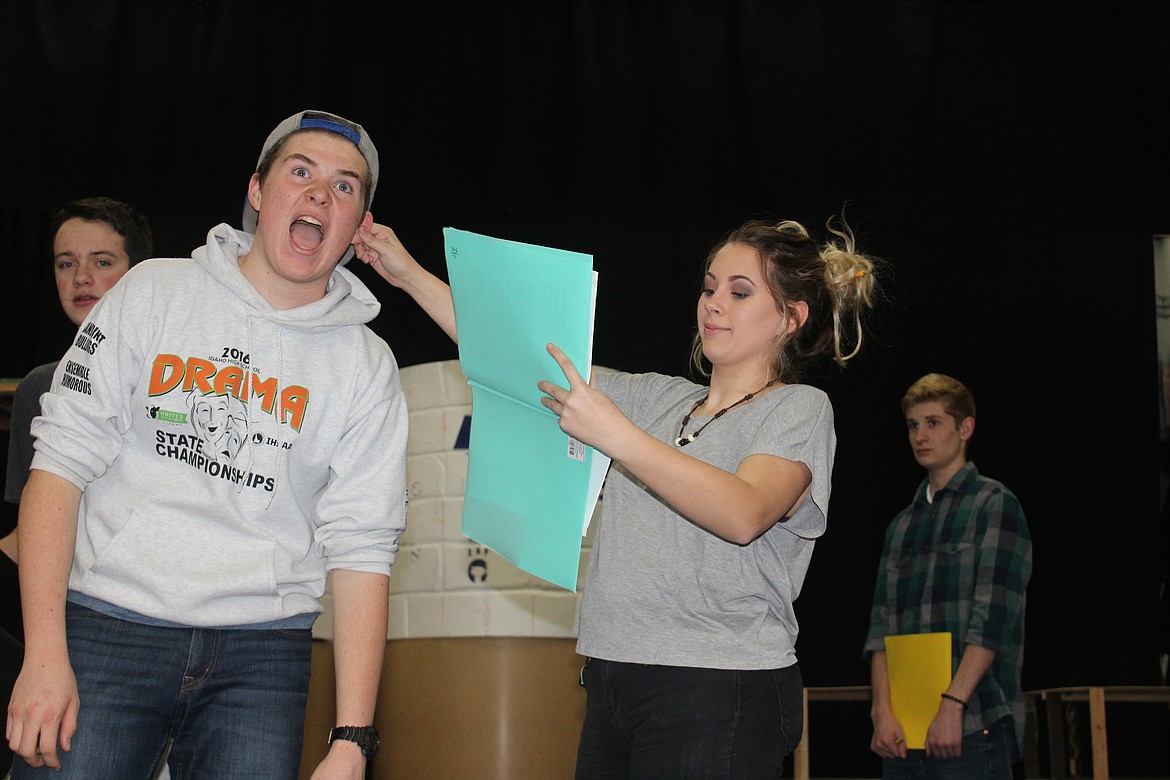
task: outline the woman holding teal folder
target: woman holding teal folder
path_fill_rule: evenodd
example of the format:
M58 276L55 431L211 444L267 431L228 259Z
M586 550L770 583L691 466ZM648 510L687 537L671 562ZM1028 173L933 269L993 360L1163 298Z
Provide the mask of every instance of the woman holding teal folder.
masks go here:
M697 305L693 364L709 383L655 374L595 373L591 385L554 344L547 347L564 372L563 381L540 381L544 405L559 416L563 431L613 458L578 618L578 651L589 659L581 675L589 696L577 763L577 777L772 778L780 776L784 757L799 743L802 727L802 684L794 649L798 628L793 609L817 539L825 530L835 444L832 407L824 392L798 382L804 366L829 354L842 365L858 353L862 337L861 316L873 304L873 262L856 252L848 228L830 228L834 239L821 246L796 222L749 221L718 242L707 258ZM388 227L359 231L358 257L413 297L452 339L458 337L449 288L410 256Z

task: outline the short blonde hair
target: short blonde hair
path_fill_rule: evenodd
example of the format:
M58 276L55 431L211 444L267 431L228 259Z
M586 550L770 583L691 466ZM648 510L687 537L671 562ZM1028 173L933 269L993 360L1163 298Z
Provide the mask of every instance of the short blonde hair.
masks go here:
M938 373L930 373L922 377L912 384L903 397L901 402L903 415L907 413L912 406L933 401L939 401L947 414L953 417L958 424L968 417L975 419L976 411L974 399L967 387L952 377Z

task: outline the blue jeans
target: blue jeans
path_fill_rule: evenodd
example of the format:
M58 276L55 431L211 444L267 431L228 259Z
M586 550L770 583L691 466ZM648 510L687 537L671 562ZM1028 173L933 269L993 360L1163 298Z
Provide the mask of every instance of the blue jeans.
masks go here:
M906 759L882 759L882 780L1013 780L1012 757L1015 735L1011 718L1002 718L981 731L964 736L960 756L955 758L943 758L927 757L924 750L910 750Z
M311 630L223 630L156 627L125 621L70 603L66 612L69 656L77 681L80 700L77 729L69 752L57 751L63 767L60 773L46 767L32 769L18 756L11 778L53 778L57 780L149 780L170 736L174 738L168 763L173 780L204 778L297 780L311 662Z
M576 773L578 780L608 778L701 778L705 780L720 778L780 778L785 756L798 745L803 727L802 680L797 666L771 670L728 670L644 665L589 659L581 674L587 693L586 713L578 751Z

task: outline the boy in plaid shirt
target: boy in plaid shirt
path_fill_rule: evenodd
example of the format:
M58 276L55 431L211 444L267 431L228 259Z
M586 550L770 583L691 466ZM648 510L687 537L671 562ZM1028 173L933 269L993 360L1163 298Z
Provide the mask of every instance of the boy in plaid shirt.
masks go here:
M1031 540L1019 500L1001 483L981 476L965 454L975 426L975 406L970 391L955 378L931 373L914 382L902 400L912 451L928 474L911 503L887 528L864 651L870 659L873 691L871 749L883 758L883 778L1012 778L1012 763L1020 758L1024 722L1020 678L1023 654L1025 591L1031 571ZM884 640L887 635L951 632L953 680L938 701L938 710L927 732L925 750L907 750L903 728L891 712Z

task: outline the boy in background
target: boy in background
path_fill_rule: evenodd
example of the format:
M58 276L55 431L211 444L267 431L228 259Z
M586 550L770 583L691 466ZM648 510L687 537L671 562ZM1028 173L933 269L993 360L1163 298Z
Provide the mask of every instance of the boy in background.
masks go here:
M965 454L975 427L975 403L965 385L944 374L927 374L912 385L901 401L914 458L928 472L910 505L889 524L878 572L868 635L863 649L871 664L873 735L870 748L883 758L883 779L987 777L1012 780L1012 764L1021 757L1025 710L1020 683L1023 654L1025 593L1031 570L1031 541L1023 512L1016 497L1000 482L981 476ZM891 712L884 640L886 636L948 631L952 638L952 680L938 700L938 710L927 731L925 750L907 750L903 728ZM990 751L992 774L985 775Z

